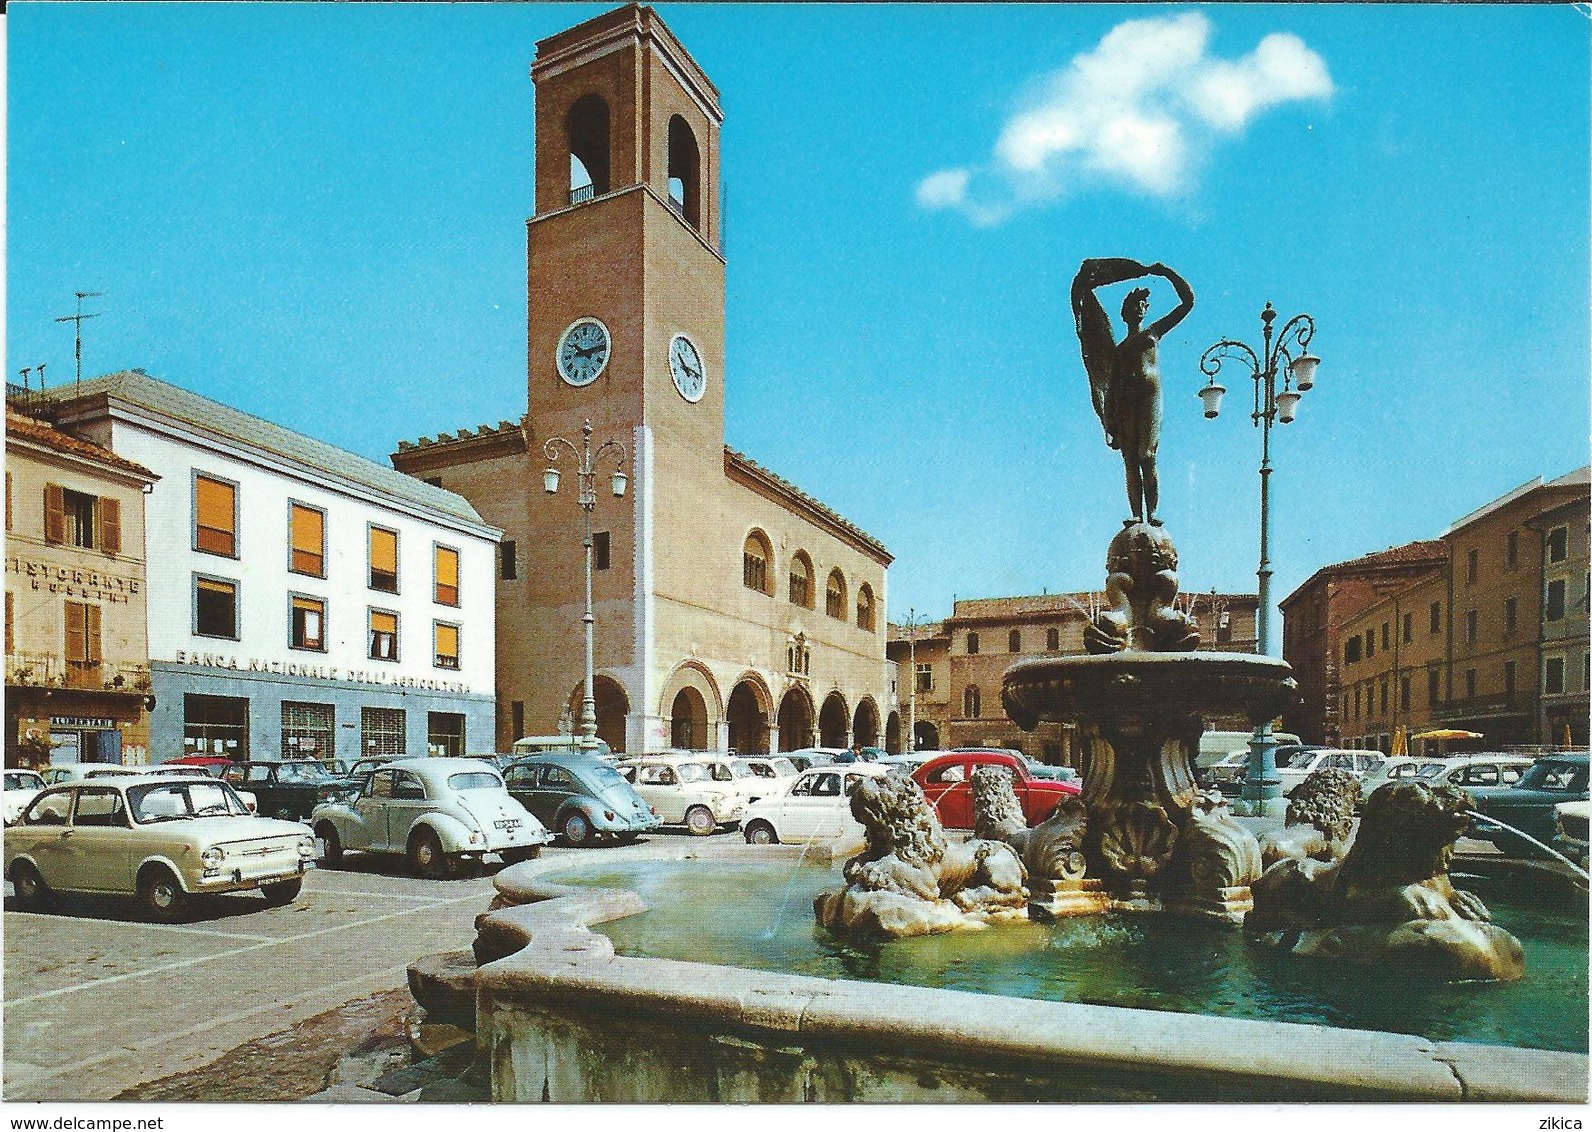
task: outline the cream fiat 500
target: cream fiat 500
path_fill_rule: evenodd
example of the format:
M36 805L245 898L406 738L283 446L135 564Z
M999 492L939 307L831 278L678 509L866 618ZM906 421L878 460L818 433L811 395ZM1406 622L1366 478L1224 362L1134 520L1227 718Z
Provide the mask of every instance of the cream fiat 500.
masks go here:
M340 799L318 804L310 817L315 836L324 843L326 864L336 865L345 849L405 854L413 871L425 877L453 876L491 851L508 863L534 858L553 835L509 793L499 772L488 762L475 758L403 758L382 764Z
M228 784L207 778L117 776L47 789L36 796L4 836L6 875L14 886L16 904L24 908L41 906L56 890L135 895L148 917L164 923L182 919L193 895L259 889L270 905L288 904L296 899L316 852L315 840L306 825L253 816Z

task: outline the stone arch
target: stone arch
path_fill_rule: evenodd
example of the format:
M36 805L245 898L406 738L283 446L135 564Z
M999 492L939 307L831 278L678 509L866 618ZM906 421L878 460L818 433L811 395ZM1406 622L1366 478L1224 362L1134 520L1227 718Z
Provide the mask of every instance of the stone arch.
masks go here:
M940 750L940 738L938 730L934 723L924 720L919 720L914 727L914 750Z
M705 665L695 660L687 660L678 665L665 683L659 702L659 715L670 719L675 700L682 689L693 686L700 695L710 723L715 723L724 717L724 700L717 682Z
M857 590L856 615L857 628L872 632L876 630L876 617L874 596L871 586L867 583L862 583Z
M702 192L699 148L694 134L686 120L679 115L673 115L668 123L667 197L676 210L691 226L700 230Z
M837 567L829 573L826 583L826 614L832 618L843 621L847 620L847 587L843 572Z
M774 594L774 578L773 555L770 539L762 529L754 528L748 532L743 543L743 585L747 588L769 596Z
M865 696L859 700L853 716L852 729L852 740L855 745L868 746L878 746L880 735L880 720L878 706L871 697Z
M597 737L607 742L612 752L626 751L627 720L630 709L628 694L621 682L606 674L597 673L593 681ZM574 734L578 736L584 686L583 681L576 685L569 700L569 716L574 726Z
M813 609L815 598L815 573L811 557L803 550L798 550L792 557L789 569L789 600L791 604L808 609Z
M814 706L810 695L804 687L798 685L790 688L782 697L777 718L780 736L780 751L793 751L813 745Z
M892 710L887 717L885 731L885 748L889 754L902 754L902 721L898 712Z
M765 753L769 751L771 695L762 680L754 673L745 673L735 684L728 700L726 712L730 747L742 754Z
M706 705L703 695L696 687L688 685L679 690L674 698L670 711L670 745L675 748L691 750L711 749L708 736L709 724Z
M566 130L571 161L571 203L610 191L611 152L610 147L610 114L607 102L597 93L589 93L576 100L571 106L566 117Z
M839 748L847 746L847 733L849 729L850 715L843 695L837 690L829 693L825 699L818 718L819 746Z

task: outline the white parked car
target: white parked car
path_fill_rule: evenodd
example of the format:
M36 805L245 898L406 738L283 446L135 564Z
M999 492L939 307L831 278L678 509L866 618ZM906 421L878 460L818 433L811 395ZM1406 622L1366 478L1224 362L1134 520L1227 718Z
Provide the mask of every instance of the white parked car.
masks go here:
M336 864L345 850L405 854L417 875L436 877L457 875L466 863L477 862L487 853L495 853L508 863L534 858L553 835L508 792L501 775L490 763L473 758L412 758L388 761L338 799L318 804L309 818L316 838L323 842L326 864Z
M0 801L4 825L9 826L17 821L22 811L47 784L39 772L23 769L4 770L3 801Z
M6 876L12 881L19 907L38 907L56 890L135 895L147 916L162 923L180 920L195 894L259 889L270 905L290 904L299 895L305 871L312 867L316 849L311 831L302 824L252 816L230 786L215 779L117 775L43 790L4 834Z
M782 793L761 799L747 807L742 818L743 835L749 844L800 843L814 839L839 837L848 834L860 839L864 832L850 812L850 795L863 779L889 775L893 768L879 764L860 762L843 766L814 767L799 774Z
M753 775L764 780L775 779L781 782L796 777L798 768L789 759L782 756L758 755L741 756L739 761L744 762Z
M1277 753L1277 770L1283 796L1288 797L1312 771L1330 768L1347 771L1360 781L1380 767L1386 758L1379 751L1364 750L1294 748L1290 751Z
M138 776L148 772L149 767L127 766L115 763L102 763L85 762L52 765L45 768L41 773L46 783L51 786L114 776Z
M721 770L716 767L723 759L714 760L706 757L660 754L624 761L617 766L638 793L668 824L683 825L694 835L704 836L713 833L718 827L738 821L746 804L744 795L733 787L734 779L726 762Z
M1533 764L1531 757L1494 753L1452 757L1440 761L1428 759L1417 771L1414 777L1429 784L1441 782L1466 788L1477 787L1513 786Z

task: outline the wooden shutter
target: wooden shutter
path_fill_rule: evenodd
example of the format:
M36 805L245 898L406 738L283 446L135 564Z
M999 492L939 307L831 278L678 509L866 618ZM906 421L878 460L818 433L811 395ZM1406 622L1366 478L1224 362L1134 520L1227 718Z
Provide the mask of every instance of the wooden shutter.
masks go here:
M8 470L5 474L5 529L9 531L13 525L12 494L13 477Z
M101 631L102 623L102 608L97 605L86 605L84 609L86 614L86 625L85 640L86 660L91 663L100 663L102 659Z
M8 590L5 594L5 652L8 656L15 651L14 644L14 594Z
M62 544L65 540L64 494L61 486L54 484L46 484L44 495L45 523L45 542L51 544Z
M83 662L87 660L86 634L86 606L76 602L65 602L64 606L65 616L65 653L67 662Z
M98 510L98 525L101 537L101 550L107 555L118 555L121 550L121 532L119 500L109 497L100 497L97 502Z

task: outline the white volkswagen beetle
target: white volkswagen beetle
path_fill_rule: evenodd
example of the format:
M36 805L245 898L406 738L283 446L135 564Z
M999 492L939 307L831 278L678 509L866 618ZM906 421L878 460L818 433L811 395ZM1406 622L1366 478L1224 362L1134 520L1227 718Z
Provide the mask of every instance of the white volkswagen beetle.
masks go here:
M44 905L53 890L136 895L147 916L163 923L181 919L193 894L259 889L271 905L295 901L317 848L310 831L304 824L254 817L227 784L211 778L116 776L49 788L38 794L4 835L6 875L14 885L16 903L24 908Z
M310 820L316 838L323 842L325 863L335 865L346 850L405 854L417 875L443 877L458 874L466 862L478 862L485 853L497 853L508 863L534 858L553 836L507 792L503 778L490 763L474 758L406 758L385 763L341 798L316 805Z

